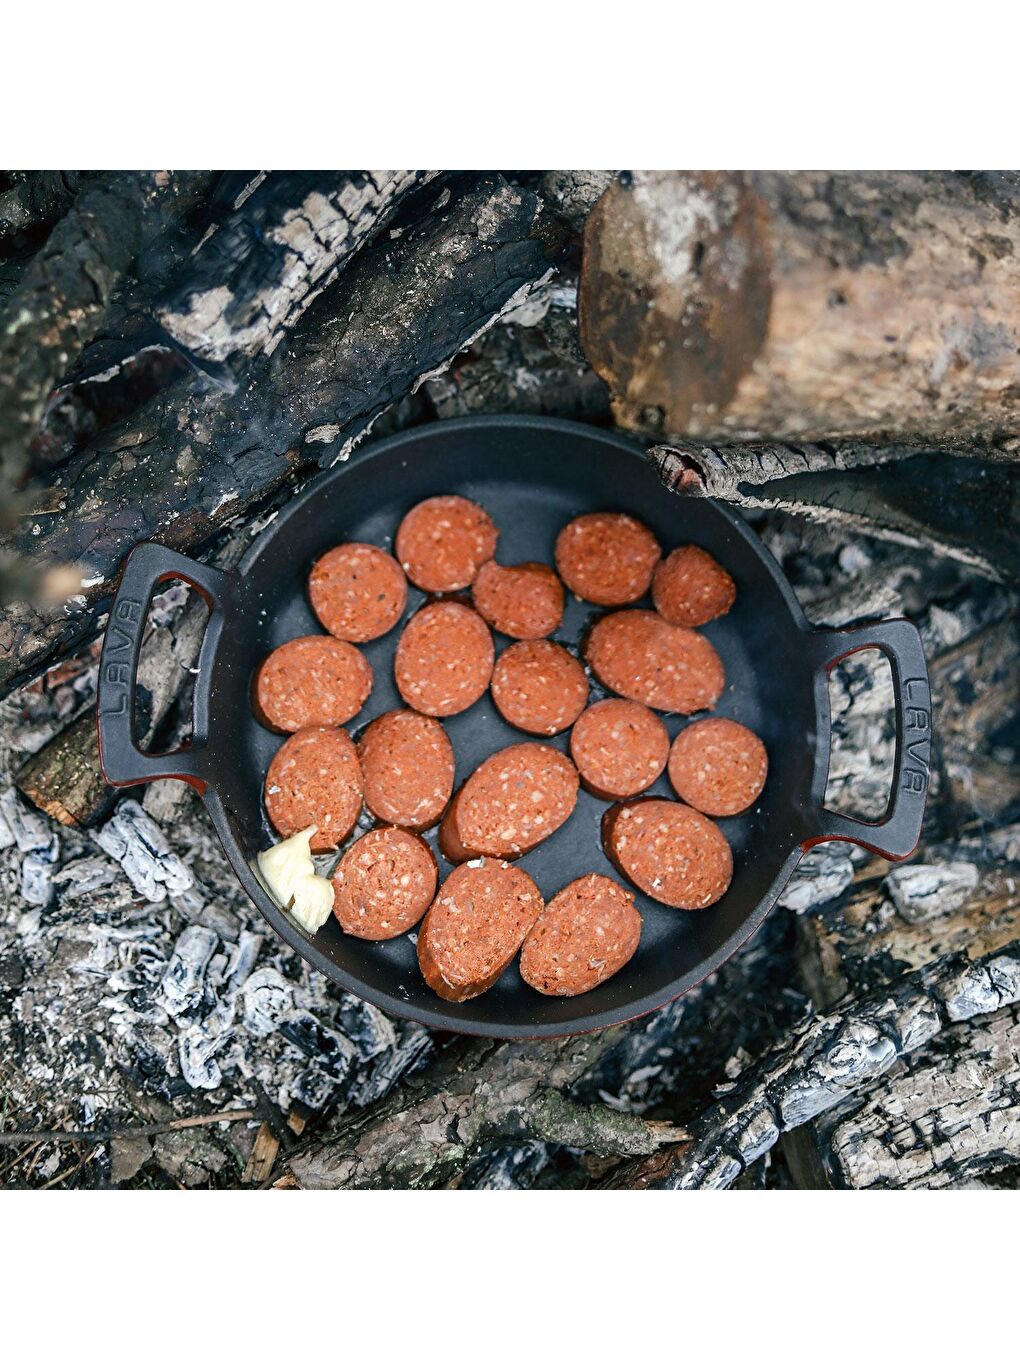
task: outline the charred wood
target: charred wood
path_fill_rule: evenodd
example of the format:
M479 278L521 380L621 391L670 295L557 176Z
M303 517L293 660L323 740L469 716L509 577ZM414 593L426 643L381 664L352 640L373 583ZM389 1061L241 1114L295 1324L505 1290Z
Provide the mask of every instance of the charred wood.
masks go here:
M610 386L618 422L653 435L727 441L853 438L970 450L981 444L1015 453L1020 427L1020 179L1016 174L765 172L632 172L620 176L587 218L581 292L582 340L590 362Z
M905 1056L926 1046L950 1026L1015 1005L1020 998L1020 945L1014 944L974 962L954 955L936 960L871 996L853 999L833 1011L808 1018L792 1030L787 1040L746 1072L692 1130L690 1146L664 1151L624 1169L612 1182L614 1188L655 1189L728 1188L744 1169L773 1148L781 1135L820 1116L886 1074Z
M50 226L69 209L77 195L90 178L88 172L68 171L38 171L27 173L14 184L0 193L0 253L6 253Z
M23 274L0 320L0 486L12 490L26 464L28 447L41 418L47 397L66 371L71 360L96 333L120 278L144 245L189 207L213 180L209 172L128 172L106 177L83 190Z

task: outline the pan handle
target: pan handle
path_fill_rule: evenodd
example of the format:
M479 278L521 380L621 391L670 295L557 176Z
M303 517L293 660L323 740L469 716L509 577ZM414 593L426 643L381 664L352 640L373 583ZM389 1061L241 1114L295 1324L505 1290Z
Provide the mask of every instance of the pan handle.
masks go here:
M877 822L865 822L819 806L813 816L818 831L802 843L805 850L825 840L847 840L893 861L905 859L914 851L920 838L928 784L931 734L931 692L921 638L915 626L903 618L841 630L820 630L807 634L815 668L824 684L828 674L841 661L858 651L873 648L881 650L890 662L897 721L892 793L885 817ZM818 757L826 763L820 773L823 783L828 769L829 752L827 744Z
M221 571L196 562L158 543L140 543L129 555L107 625L100 663L98 693L98 722L100 765L107 782L119 788L165 778L185 780L204 795L208 785L202 774L201 744L187 744L172 753L153 755L139 750L134 738L135 685L140 651L150 601L157 584L172 578L182 579L197 589L211 609L222 609L232 592L233 578Z

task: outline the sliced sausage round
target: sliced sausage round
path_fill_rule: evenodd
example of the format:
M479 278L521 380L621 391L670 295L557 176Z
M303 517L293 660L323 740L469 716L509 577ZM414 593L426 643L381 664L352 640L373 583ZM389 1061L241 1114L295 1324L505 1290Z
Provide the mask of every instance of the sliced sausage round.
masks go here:
M508 647L497 660L492 674L491 691L494 703L507 722L524 731L540 735L552 735L567 729L583 711L588 698L588 683L581 663L562 647L547 640L517 642Z
M651 786L666 767L670 746L668 733L662 721L648 708L631 700L607 699L593 705L580 715L571 732L570 751L584 788L596 797L609 800L632 798Z
M591 990L620 970L633 957L640 939L642 919L634 904L634 895L606 876L592 873L569 883L549 901L539 919L526 938L521 954L520 971L525 982L541 993L554 996L576 996Z
M386 712L368 725L358 738L357 750L364 778L364 798L367 808L380 822L423 831L438 822L452 795L455 772L454 752L440 721L410 709Z
M334 636L351 642L362 643L378 638L393 628L402 616L407 600L407 582L399 563L389 554L372 545L361 543L343 543L325 553L313 566L309 579L309 596L312 607L323 627Z
M632 610L609 614L596 623L588 636L585 654L596 676L608 689L656 709L685 714L715 706L725 685L725 672L719 654L707 639L690 629L673 626L651 610Z
M420 837L399 827L381 827L368 832L346 851L333 874L334 912L344 932L365 940L381 940L393 938L412 928L423 916L434 898L438 881L437 865L430 849Z
M448 808L441 825L439 844L444 857L457 863L480 855L512 860L530 850L557 830L573 813L578 790L578 774L568 757L551 747L535 743L524 743L507 747L487 758L461 787Z
M555 631L562 620L564 605L563 587L554 571L544 564L533 561L505 568L491 559L480 567L472 587L472 598L475 608L494 629L512 638L529 640L545 638Z
M365 657L349 643L330 636L315 635L291 640L274 649L256 671L252 693L254 711L260 722L278 732L294 732L311 727L332 727L347 722L359 712L371 692L373 681L371 666Z
M422 501L407 513L399 526L395 540L396 558L411 581L422 590L433 593L456 591L471 585L480 566L494 556L498 537L498 530L490 517L482 507L458 495L441 495Z
M363 779L353 742L345 730L339 729L308 729L290 736L273 756L265 781L265 807L271 823L281 836L288 837L315 825L317 830L310 843L311 853L323 853L337 847L352 830L362 807Z
M462 1002L479 995L493 985L511 961L542 912L543 903L539 890L526 872L499 859L483 859L456 867L444 882L419 932L417 950L421 972L427 984L446 1001Z
M494 663L494 644L489 628L474 610L455 601L439 601L426 606L413 615L405 627L395 653L394 670L397 687L405 703L419 712L438 717L450 716L468 708L482 696L489 685Z
M668 776L679 797L702 813L717 817L737 815L747 810L759 796L765 784L768 764L765 746L756 734L741 724L727 718L710 718L697 721L684 728L674 740L669 757Z
M649 529L633 517L622 513L590 513L575 518L560 531L555 544L555 559L558 572L567 587L582 599L604 606L615 606L633 603L648 591L655 567L661 556L660 546Z
M643 893L668 906L690 910L706 907L720 899L732 880L732 852L720 829L701 813L683 804L653 797L614 805L603 815L602 834L605 851L618 870Z
M669 623L690 627L700 626L728 612L736 599L736 587L732 577L711 555L695 545L684 545L671 552L655 569L652 586L653 601L656 609Z

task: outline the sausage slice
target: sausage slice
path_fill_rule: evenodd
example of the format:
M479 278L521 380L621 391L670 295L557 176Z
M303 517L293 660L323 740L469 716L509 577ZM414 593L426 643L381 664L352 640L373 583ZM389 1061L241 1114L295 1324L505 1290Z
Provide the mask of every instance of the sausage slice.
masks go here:
M455 771L454 752L443 727L437 720L409 709L386 712L368 725L358 739L357 750L364 777L365 805L379 821L416 830L424 830L438 822L452 795Z
M494 703L507 722L524 731L540 735L552 735L567 729L583 711L588 698L588 683L581 663L562 647L546 640L516 642L506 649L495 664L491 682L491 691Z
M584 653L598 679L610 690L656 709L685 714L714 706L721 694L726 680L720 655L706 638L690 629L672 626L651 610L630 610L607 615L595 624L588 637Z
M256 671L252 694L254 712L261 723L277 732L295 732L307 728L340 726L360 712L372 689L373 677L370 663L355 647L334 637L315 635L290 640L273 650Z
M575 996L589 991L619 971L633 957L640 939L642 919L634 904L634 895L605 875L591 874L573 881L552 898L524 942L519 965L524 982L541 993L554 996Z
M621 873L642 892L668 906L690 910L707 907L722 897L732 878L732 856L729 845L719 828L696 810L680 803L654 797L613 805L602 817L602 836L606 854Z
M419 932L417 950L421 972L427 984L444 999L461 1003L488 990L505 970L541 914L544 903L536 885L525 871L497 859L483 859L456 867L446 879Z
M420 712L435 717L451 716L468 708L484 694L491 678L494 661L494 643L488 627L474 610L455 601L440 601L425 606L408 621L396 649L394 670L397 687L405 703Z
M768 764L765 746L757 735L741 724L727 718L709 718L697 721L684 728L674 740L668 762L669 779L680 798L701 812L716 817L737 815L747 810L756 800L764 787Z
M345 543L331 549L314 564L309 579L309 596L312 607L323 627L334 636L352 642L362 643L382 636L398 622L403 613L407 598L407 582L399 563L387 553L372 545L361 543Z
M290 736L277 751L270 764L265 783L265 807L271 823L281 836L288 837L313 825L318 828L310 843L311 853L322 853L337 847L352 830L362 807L363 780L353 741L343 728L329 729L308 729Z
M571 733L570 750L584 788L596 797L609 800L633 798L654 783L666 766L670 747L668 733L662 721L644 705L625 699L606 699L589 707L576 722Z
M383 827L369 831L347 850L333 874L334 912L344 932L369 941L393 938L412 928L422 917L434 898L438 880L437 866L431 851L421 838L399 827Z
M560 531L555 544L555 561L560 576L569 589L581 598L599 605L616 606L633 603L648 591L655 567L661 556L660 546L649 529L633 517L620 513L591 513L575 518Z
M396 534L395 549L397 559L412 582L424 591L438 593L460 590L471 585L480 566L494 556L498 537L498 530L487 512L475 503L457 495L444 495L430 498L413 507L403 519Z
M475 608L494 629L515 639L533 640L547 637L559 627L564 611L564 593L559 579L550 567L536 561L505 568L490 559L479 568L472 587L472 598Z
M732 577L711 555L695 545L684 545L676 549L655 568L652 586L653 601L656 609L669 623L690 627L698 627L728 612L736 599L736 587Z
M554 748L536 743L523 743L505 748L486 759L461 787L448 808L441 825L439 843L443 855L454 863L480 856L514 859L530 850L557 830L573 813L579 784L577 772L569 758Z

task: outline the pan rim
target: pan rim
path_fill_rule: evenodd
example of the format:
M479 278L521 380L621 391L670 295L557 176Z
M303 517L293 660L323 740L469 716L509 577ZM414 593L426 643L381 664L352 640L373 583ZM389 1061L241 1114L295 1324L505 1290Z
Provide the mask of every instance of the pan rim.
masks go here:
M384 1013L440 1031L517 1041L551 1039L592 1032L636 1020L675 1000L705 980L752 938L767 918L805 852L799 841L786 851L766 892L741 924L710 956L650 996L569 1021L538 1021L525 1024L473 1019L469 1013L437 1015L432 1009L366 983L329 958L274 902L253 872L229 824L213 775L203 798L225 854L236 877L267 923L301 958L339 986L378 1007ZM326 493L345 473L400 447L443 438L446 432L485 429L535 430L584 437L645 461L646 453L640 444L622 434L555 417L500 414L450 418L415 427L362 445L298 493L244 554L233 571L243 580L261 556L309 500ZM728 506L706 497L706 505L743 539L765 567L777 588L795 626L806 633L812 629L790 584L775 559L744 520ZM196 704L207 713L211 698L212 658L221 633L214 615L206 634L199 659Z

